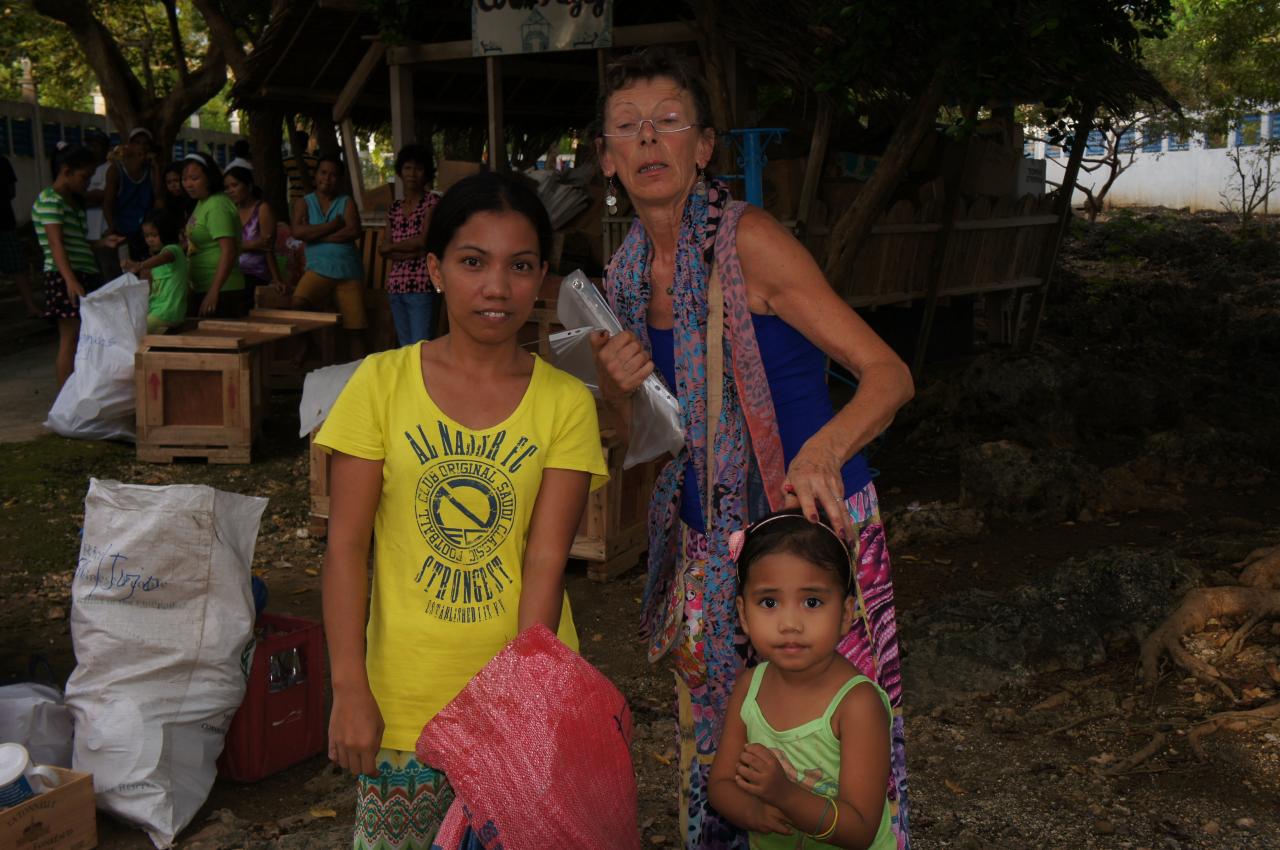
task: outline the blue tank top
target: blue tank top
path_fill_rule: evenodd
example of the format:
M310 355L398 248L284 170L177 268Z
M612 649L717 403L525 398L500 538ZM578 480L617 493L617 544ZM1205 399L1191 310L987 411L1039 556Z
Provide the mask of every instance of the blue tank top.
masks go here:
M119 171L119 181L116 199L115 222L115 230L122 235L131 235L140 231L143 219L153 206L154 190L150 165L145 171L141 179L135 181L129 175L123 163L117 163Z
M825 379L826 355L804 336L777 316L752 314L752 321L775 410L785 461L788 466L807 440L831 419L834 413ZM648 327L654 364L671 389L675 392L674 330ZM694 464L691 458L685 469L681 505L681 519L690 527L700 532L705 530L700 496ZM871 478L865 456L859 451L841 468L846 498L866 487Z
M309 242L305 246L306 268L330 279L363 281L364 275L361 257L354 244L349 243ZM315 225L343 218L349 196L341 195L333 200L327 212L322 213L317 195L311 192L304 197L308 212L308 224Z

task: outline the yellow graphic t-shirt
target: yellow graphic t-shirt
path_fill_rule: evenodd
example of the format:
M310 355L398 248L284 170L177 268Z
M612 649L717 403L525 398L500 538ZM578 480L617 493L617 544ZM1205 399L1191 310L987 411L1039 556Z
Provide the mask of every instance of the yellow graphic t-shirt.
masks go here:
M420 343L367 357L344 388L315 441L326 448L369 460L383 460L383 487L374 525L375 565L366 655L369 680L385 722L382 747L412 751L424 724L449 702L484 665L516 636L523 560L533 508L546 467L590 472L593 490L607 479L594 400L583 383L537 358L527 391L512 415L488 430L471 430L453 421L431 401L421 376ZM578 644L566 594L557 636L575 650Z

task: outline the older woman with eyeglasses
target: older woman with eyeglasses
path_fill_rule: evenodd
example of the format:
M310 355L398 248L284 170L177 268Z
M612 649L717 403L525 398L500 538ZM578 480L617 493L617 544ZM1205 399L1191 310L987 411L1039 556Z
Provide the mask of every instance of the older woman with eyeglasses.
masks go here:
M820 506L857 557L857 618L839 647L842 654L889 693L894 711L892 767L887 792L899 847L908 847L906 783L897 638L889 566L875 488L862 450L914 394L909 369L834 291L807 250L765 212L730 200L725 185L705 174L717 140L704 87L679 59L664 50L648 49L610 66L600 103L598 151L607 186L606 204L615 207L620 184L630 199L637 218L608 268L606 293L626 332L593 337L602 393L619 430L628 433L631 395L655 367L679 399L686 445L660 475L650 505L649 574L641 621L651 662L672 652L677 675L683 841L687 848L747 848L746 835L708 806L706 784L729 700L749 648L736 624L736 572L729 536L772 509L798 505L813 522ZM824 378L828 356L843 365L859 379L853 400L834 412ZM723 310L721 358L708 356L710 303Z

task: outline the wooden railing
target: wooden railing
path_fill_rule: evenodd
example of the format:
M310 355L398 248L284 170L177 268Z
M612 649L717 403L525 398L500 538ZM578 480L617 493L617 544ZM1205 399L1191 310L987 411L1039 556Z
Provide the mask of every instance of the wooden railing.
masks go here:
M959 211L946 249L938 295L947 296L997 292L1041 285L1045 253L1052 250L1058 220L1053 211L1055 195L1027 196L1017 199L982 196ZM923 190L919 201L899 200L879 219L857 257L851 275L844 281L832 283L849 304L859 307L907 302L927 298L930 289L929 270L943 230L941 205ZM603 247L607 258L619 247L631 224L631 217L605 217L603 231ZM820 252L827 228L809 227L810 246Z

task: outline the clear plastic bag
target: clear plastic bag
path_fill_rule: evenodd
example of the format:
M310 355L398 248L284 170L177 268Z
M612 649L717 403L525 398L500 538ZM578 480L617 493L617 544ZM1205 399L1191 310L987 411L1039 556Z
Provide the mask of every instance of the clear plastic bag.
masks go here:
M557 304L558 319L568 330L551 336L551 345L559 367L581 379L599 396L599 382L589 342L590 331L602 329L614 335L622 332L623 328L603 296L580 270L569 274L562 281ZM670 454L675 456L684 444L679 402L656 373L648 376L632 397L632 415L629 441L623 464L627 468Z

